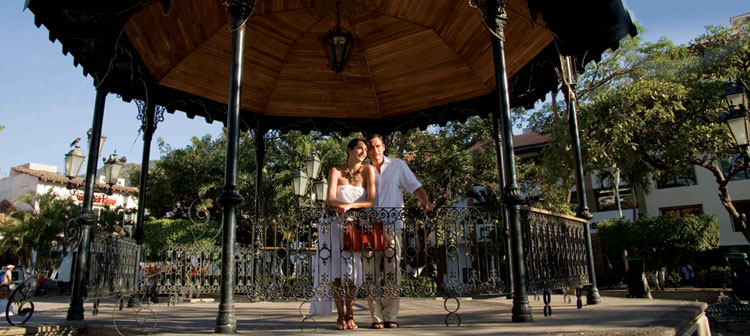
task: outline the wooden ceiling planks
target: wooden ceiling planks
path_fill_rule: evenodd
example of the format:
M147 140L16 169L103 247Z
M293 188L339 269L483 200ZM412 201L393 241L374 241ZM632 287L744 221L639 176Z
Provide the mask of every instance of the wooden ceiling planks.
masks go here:
M285 0L281 1L275 0L258 0L255 5L252 16L259 16L271 13L288 11L312 7L314 4L314 0ZM212 0L215 2L219 2L220 1Z
M310 117L345 118L379 118L380 116L362 47L355 43L351 58L343 72L336 73L330 69L319 38L335 24L335 18L325 18L297 41L290 49L264 113L275 116L297 116L301 114ZM345 29L351 29L346 20L341 21Z
M160 80L179 63L205 41L209 38L229 20L225 7L218 1L185 0L173 2L167 15L165 16L161 5L157 0L146 6L142 12L133 16L125 27L125 32L148 68L153 78L158 81Z
M250 19L246 32L246 46L244 56L243 81L241 103L242 108L256 112L264 111L280 70L289 48L301 35L319 20L311 8L268 14ZM230 65L228 56L231 51L231 32L227 24L197 49L162 80L159 84L202 96L220 102L225 102L227 98Z
M427 30L395 40L367 50L367 56L378 96L383 117L398 115L407 111L411 111L443 104L449 101L477 96L489 92L480 79L457 56L433 30ZM448 91L440 87L449 86Z
M335 118L374 118L389 117L486 94L495 89L494 70L488 32L482 23L479 13L464 1L444 0L427 1L417 0L399 1L365 0L365 9L342 19L342 23L357 38L352 56L345 70L338 74L329 69L319 38L334 25L335 17L323 18L313 7L313 0L296 0L284 1L260 0L257 4L246 31L245 63L241 105L243 110L275 116L300 116ZM223 103L227 100L231 35L228 26L226 9L217 1L182 0L174 4L165 18L157 1L147 6L141 14L135 16L126 32L154 77L163 85ZM510 77L553 40L540 18L534 30L524 0L509 0L509 23L506 29L507 70ZM169 19L173 15L187 18L187 13L198 13L199 25ZM159 50L163 54L156 55L150 50Z

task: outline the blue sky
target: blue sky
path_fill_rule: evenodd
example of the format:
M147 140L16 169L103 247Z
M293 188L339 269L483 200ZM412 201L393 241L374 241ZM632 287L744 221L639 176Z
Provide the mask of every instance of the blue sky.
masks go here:
M62 55L60 42L50 43L47 28L35 26L30 11L22 11L24 0L0 1L0 45L3 51L0 56L0 122L5 128L0 134L0 176L7 176L11 167L29 162L55 165L62 169L63 156L69 149L69 143L77 137L85 138L85 133L91 126L95 93L91 77L84 77L80 68L73 67L73 57ZM730 16L750 12L750 0L717 0L710 2L691 0L628 0L628 5L647 31L642 34L646 40L653 41L664 35L676 43L684 43L704 32L705 25L728 25ZM141 162L142 138L138 134L140 123L136 118L137 110L134 103L124 103L114 95L109 95L106 104L103 132L107 137L104 153L109 154L116 149L118 154L127 156L129 162ZM191 137L220 133L222 123L206 124L201 117L191 121L180 111L174 114L166 114L155 135L162 138L174 148L181 148L188 144ZM152 149L152 160L159 155L155 140Z

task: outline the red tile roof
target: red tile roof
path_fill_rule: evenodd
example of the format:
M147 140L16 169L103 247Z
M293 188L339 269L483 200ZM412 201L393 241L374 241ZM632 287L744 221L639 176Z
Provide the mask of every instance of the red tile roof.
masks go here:
M550 136L532 132L513 136L513 141L514 149L519 149L529 147L537 146L545 144L550 140Z
M66 184L70 181L75 186L79 188L84 188L85 179L78 177L71 179L61 173L32 169L21 167L12 167L12 170L21 173L27 174L38 178L43 181L62 184ZM139 189L131 187L124 187L119 185L115 185L111 188L116 192L120 192L137 193ZM110 185L102 183L96 183L95 187L101 190L108 190Z

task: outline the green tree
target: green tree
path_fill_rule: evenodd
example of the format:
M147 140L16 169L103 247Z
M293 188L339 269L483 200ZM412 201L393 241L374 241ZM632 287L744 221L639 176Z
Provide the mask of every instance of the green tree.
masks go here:
M747 80L750 74L750 28L745 25L735 28L709 27L707 32L688 45L676 45L665 39L652 43L641 43L637 38L628 40L618 51L606 53L601 62L588 64L578 80L577 92L584 164L587 171L619 169L624 180L635 186L642 185L647 189L654 179L669 175L684 173L688 164L703 167L713 174L718 185L719 197L730 216L743 225L743 234L750 240L750 231L732 204L727 186L732 177L748 167L748 162L736 162L728 172L721 170L719 161L730 161L736 152L725 125L720 120L719 111L725 108L721 96L729 81L739 78ZM550 134L550 145L542 153L552 181L569 180L572 164L566 118L555 100L529 117L530 123L538 132Z
M0 229L0 253L14 257L22 261L31 260L32 250L36 250L36 264L32 265L32 272L34 267L42 267L52 261L51 251L54 246L63 246L63 231L67 222L77 217L80 213L80 208L74 204L72 200L58 198L54 192L50 191L44 194L27 193L21 196L16 200L10 217ZM33 209L29 211L18 210L22 207L21 203Z
M715 216L707 215L691 215L679 218L667 215L662 215L655 217L641 216L634 223L627 220L609 220L600 222L598 226L598 235L607 254L610 258L619 259L625 250L630 255L636 255L644 257L645 265L647 270L663 275L667 266L679 266L686 258L696 253L718 248L719 244L719 225Z

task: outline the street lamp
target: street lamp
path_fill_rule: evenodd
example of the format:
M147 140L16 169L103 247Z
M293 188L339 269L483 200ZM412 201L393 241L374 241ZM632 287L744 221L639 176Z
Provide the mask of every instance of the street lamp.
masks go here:
M728 125L730 132L736 143L742 149L743 153L747 149L750 138L750 114L748 110L748 87L742 80L739 80L727 88L723 96L727 103L730 111L722 111L721 116Z
M321 165L320 158L314 154L307 157L304 165L305 171L299 171L294 173L292 177L292 181L295 195L302 197L307 195L308 189L308 184L312 184L310 191L311 193L310 198L313 202L318 201L326 202L327 198L328 181L324 178L326 177L319 178Z
M115 153L111 154L108 159L104 159L105 181L110 187L108 191L108 195L112 195L112 189L113 185L117 184L118 179L121 171L126 161L126 157L122 157L118 158L115 150Z
M71 144L74 148L70 150L66 155L65 153L64 173L68 178L67 189L72 189L72 179L77 177L85 157L83 153L77 143L81 139L79 138Z

